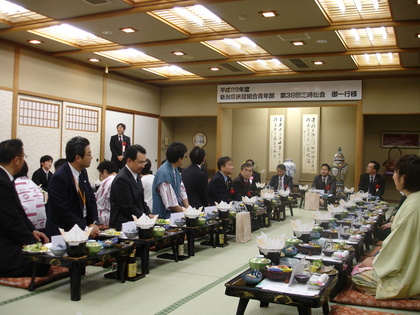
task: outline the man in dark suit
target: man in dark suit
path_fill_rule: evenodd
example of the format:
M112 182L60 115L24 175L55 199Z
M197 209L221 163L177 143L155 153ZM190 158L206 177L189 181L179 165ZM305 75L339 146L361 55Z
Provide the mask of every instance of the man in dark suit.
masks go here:
M41 185L41 188L47 192L48 188L49 181L53 174L50 170L52 166L53 162L53 158L49 155L45 155L40 158L40 168L35 171L32 176L32 181L39 186Z
M385 191L385 178L378 174L377 173L381 167L377 161L370 161L367 166L366 173L362 174L360 177L358 189L369 193L373 196L377 196L381 198Z
M250 179L250 182L253 183L261 183L261 177L260 173L259 173L254 170L255 164L255 162L251 159L247 159L245 163L250 163L252 166L252 179Z
M123 135L126 129L126 125L120 122L117 126L117 135L112 136L110 140L110 149L112 153L111 161L117 166L118 170L122 169L126 163L125 158L125 153L131 143L130 141L130 137Z
M26 244L33 244L39 242L49 243L49 241L45 234L37 231L28 218L19 200L13 181L13 176L19 172L24 164L25 156L22 140L17 139L13 139L4 141L0 143L0 238L0 251L2 254L0 261L0 277L17 277L32 276L33 264L25 260L22 251L22 246ZM49 269L49 265L41 265L37 275L42 276L46 274Z
M234 193L232 199L236 201L242 201L242 197L246 196L247 197L252 197L256 191L256 187L255 182L251 182L250 177L251 179L252 173L252 163L245 163L241 165L241 171L239 175L233 180L233 189Z
M288 187L292 193L293 189L293 179L291 176L285 175L286 169L285 165L284 164L280 164L276 166L277 174L277 175L272 176L271 180L269 185L275 189L273 190L286 190Z
M219 158L217 164L218 168L218 172L214 175L208 185L208 195L209 205L211 206L215 205L215 201L219 203L223 201L228 203L232 201L232 196L234 192L232 186L232 180L229 176L233 174L233 162L231 158L227 156Z
M206 207L208 204L207 190L208 180L207 174L202 170L202 166L205 162L206 156L205 150L199 147L194 147L191 151L189 155L191 161L191 165L184 169L181 174L182 178L188 197L189 204L193 207L197 209L202 206Z
M312 187L316 189L323 189L325 193L329 193L335 195L336 191L336 178L333 176L329 174L331 168L328 164L324 163L321 167L320 175L316 175L313 180Z
M67 162L58 169L54 174L51 179L48 192L49 198L47 206L47 218L46 231L47 235L51 236L60 234L58 227L62 228L67 232L76 224L83 230L87 227L92 227L91 236L95 237L99 235L99 229L97 223L98 215L95 196L89 181L86 169L91 164L92 156L89 140L81 137L74 137L67 142L66 149L66 158Z
M133 145L128 148L126 152L126 158L127 164L121 170L114 179L112 183L110 197L111 206L110 221L109 226L121 231L122 223L133 221L132 214L139 218L144 214L149 215L151 212L144 199L144 190L140 178L140 174L146 162L146 151L141 145Z

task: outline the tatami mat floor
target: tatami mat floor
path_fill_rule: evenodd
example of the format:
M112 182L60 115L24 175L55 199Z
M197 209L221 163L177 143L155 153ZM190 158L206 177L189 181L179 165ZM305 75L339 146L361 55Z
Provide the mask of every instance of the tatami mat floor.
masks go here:
M264 228L254 232L252 241L245 244L238 244L232 235L228 240L230 245L224 248L213 248L201 246L198 241L195 256L178 263L158 258L153 254L150 259L150 274L136 282L127 282L123 284L115 280L105 279L102 275L108 270L98 267L87 267L87 275L82 281L82 299L77 302L70 301L69 282L67 278L39 288L32 293L21 289L0 286L0 315L22 315L31 314L54 315L76 315L141 314L146 315L157 314L161 315L168 314L174 315L195 314L206 315L221 314L236 314L237 298L226 296L224 286L226 282L247 268L247 261L259 253L256 244L256 237L261 231L273 237L283 234L287 236L293 235L290 226L291 218L288 214L286 222L274 222L270 228ZM272 304L267 308L260 308L258 302L250 300L245 314L262 315L282 314L287 315L296 315L298 310L294 307ZM298 218L303 222L310 222L312 217L312 211L294 208L294 219ZM314 315L322 315L322 308L312 310ZM398 314L414 314L413 312L393 311Z

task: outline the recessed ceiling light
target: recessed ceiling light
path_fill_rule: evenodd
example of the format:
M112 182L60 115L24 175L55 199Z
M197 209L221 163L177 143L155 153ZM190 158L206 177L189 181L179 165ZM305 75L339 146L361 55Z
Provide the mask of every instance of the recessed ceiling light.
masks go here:
M122 31L126 33L133 33L139 31L131 27L126 27L128 28L120 28L120 31Z
M417 38L420 38L420 33L418 33L417 35L416 33ZM419 1L420 1L420 0L419 0Z
M302 41L292 41L291 43L296 46L300 46L306 44Z
M88 60L91 62L99 62L102 60L95 58L89 58Z
M325 63L322 61L313 61L313 64L316 65L322 65Z
M32 44L39 44L44 43L42 41L35 39L30 40L26 41Z
M277 11L262 11L260 12L259 12L262 16L267 18L270 17L274 17L278 15L276 12Z
M177 56L182 56L186 55L184 52L180 51L174 51L171 53Z
M212 68L208 68L212 71L218 71L221 69L217 67L210 67Z

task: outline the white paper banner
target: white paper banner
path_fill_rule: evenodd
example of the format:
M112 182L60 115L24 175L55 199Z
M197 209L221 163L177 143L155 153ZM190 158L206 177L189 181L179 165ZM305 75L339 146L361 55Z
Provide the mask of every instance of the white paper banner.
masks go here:
M271 83L242 84L228 85L218 85L217 98L217 103L223 103L262 102L280 102L305 101L362 100L362 80L348 80L346 81L332 81L310 82Z
M302 128L302 173L317 173L318 163L318 114L310 114L308 115L303 115Z
M270 137L269 168L269 172L276 171L276 166L283 162L284 138L284 115L270 115Z

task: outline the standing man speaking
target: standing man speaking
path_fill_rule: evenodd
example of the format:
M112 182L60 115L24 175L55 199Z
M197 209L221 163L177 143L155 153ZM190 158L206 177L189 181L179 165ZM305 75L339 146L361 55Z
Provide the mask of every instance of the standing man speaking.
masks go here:
M127 149L131 144L129 136L123 135L126 129L126 125L120 122L117 126L117 134L111 137L110 142L110 149L112 153L111 161L117 166L118 170L122 169L126 163L125 158L125 153Z

